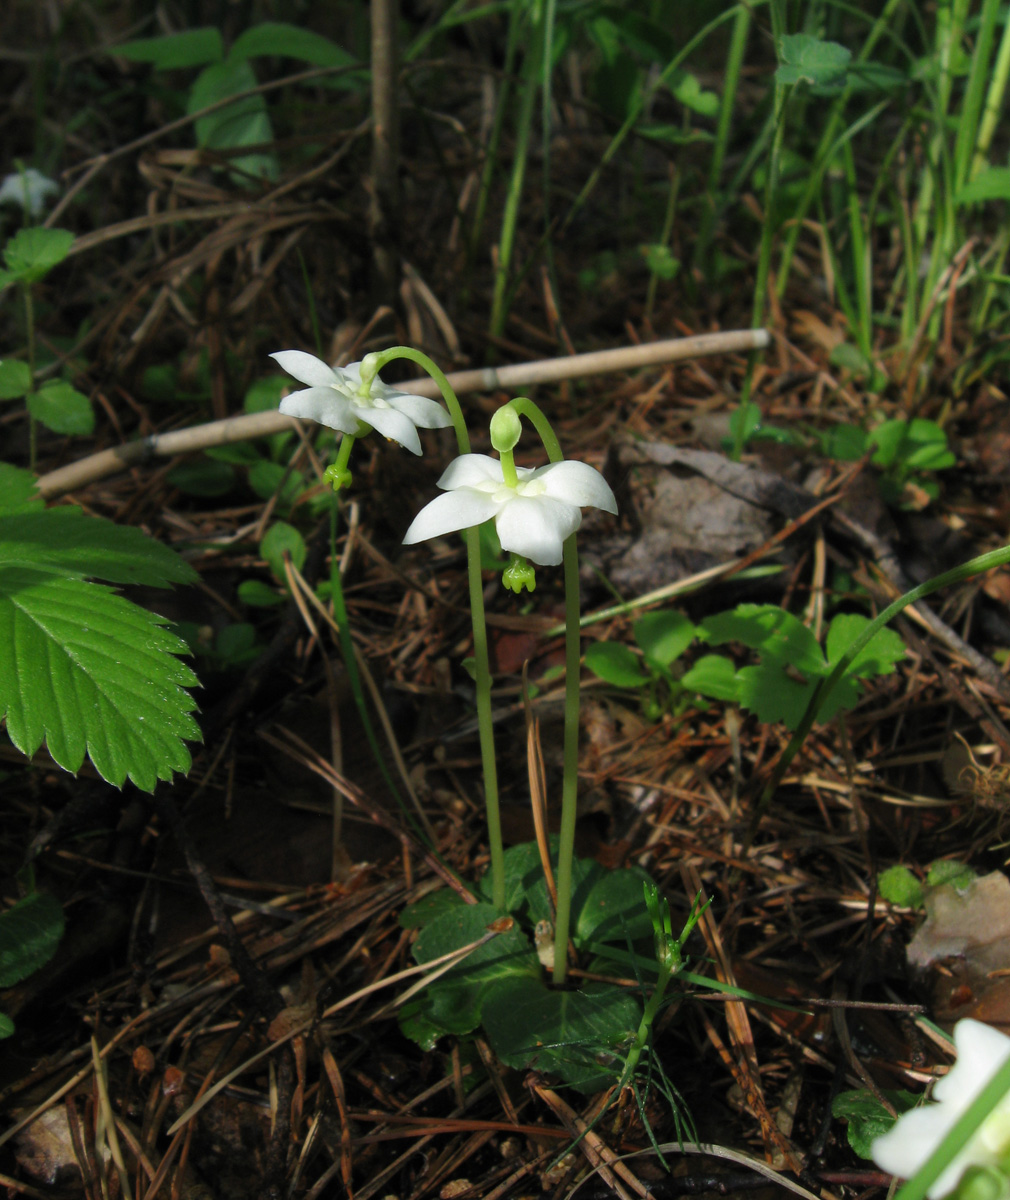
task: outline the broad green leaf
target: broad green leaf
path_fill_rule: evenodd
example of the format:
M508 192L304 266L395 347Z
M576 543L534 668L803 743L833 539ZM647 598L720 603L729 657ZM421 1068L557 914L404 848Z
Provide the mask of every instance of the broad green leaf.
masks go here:
M866 453L869 444L868 433L857 426L841 424L831 429L822 439L823 452L829 457L837 461L857 461Z
M684 614L670 610L645 614L633 626L633 637L648 661L660 667L668 667L686 648L696 635L696 627Z
M643 899L643 883L649 881L648 873L633 867L605 872L595 883L577 914L573 938L580 949L597 942L612 941L623 945L626 941L652 937L653 931L651 920Z
M894 1124L896 1119L871 1091L863 1090L840 1093L832 1103L832 1116L848 1123L847 1134L850 1147L861 1157L868 1160L872 1159L872 1144L875 1138L887 1132ZM894 1107L899 1115L920 1103L923 1097L907 1091L885 1089L883 1093Z
M357 59L328 38L297 25L281 22L265 21L249 28L236 39L229 52L229 58L238 60L261 56L280 56L292 58L322 67L341 67L357 65Z
M905 657L905 646L900 636L893 630L883 627L870 641L847 668L846 675L864 677L893 673L894 665ZM849 647L861 636L869 622L868 618L860 614L838 614L833 618L826 637L826 650L832 669Z
M27 363L14 359L6 359L0 362L0 401L18 399L24 396L31 388L31 374Z
M803 81L815 86L831 84L845 74L852 56L850 50L838 43L824 41L808 34L783 35L779 40L778 47L780 65L775 73L776 81L782 84L795 84Z
M705 619L699 628L700 634L714 644L736 641L760 652L764 660L771 661L814 675L823 674L826 668L824 656L813 633L791 614L775 605L741 604L734 610L712 615Z
M955 198L955 204L961 205L998 200L1010 200L1010 167L996 167L988 166L959 190Z
M30 415L54 433L66 436L84 436L93 432L95 421L90 399L64 381L56 380L45 384L41 389L29 396L27 405Z
M276 607L285 603L288 598L257 578L241 581L237 589L237 595L240 602L251 607L264 608Z
M893 865L878 876L878 891L882 898L891 903L902 907L917 908L922 906L924 899L924 891L922 885L916 877L908 868L901 865Z
M0 554L2 554L4 518L11 514L27 512L38 509L43 503L42 497L38 494L35 476L30 472L6 463L0 462Z
M538 979L510 979L496 981L488 990L482 1013L483 1026L498 1057L509 1066L559 1074L565 1082L588 1094L612 1085L622 1072L625 1056L641 1021L641 1010L636 1000L626 991L609 984L592 983L577 991L551 991Z
M640 249L650 273L665 281L669 281L676 277L680 270L681 264L680 260L673 255L668 246L662 243L642 244Z
M236 478L235 473L230 464L206 458L200 458L179 465L168 472L167 478L169 483L185 494L205 498L211 498L224 495L234 486Z
M637 689L648 683L649 675L642 669L641 661L628 646L617 642L596 642L587 647L585 658L585 665L600 678L613 686Z
M195 124L197 144L211 150L232 150L244 147L265 145L273 141L273 134L264 96L256 93L198 119ZM247 59L230 57L226 60L204 68L192 87L186 110L193 114L215 103L256 87L257 79ZM279 176L279 166L275 154L260 151L229 159L231 165L248 176L275 179Z
M261 499L271 499L276 494L283 505L291 505L306 488L305 479L297 469L289 469L282 464L261 460L251 467L249 473L249 485Z
M128 776L143 790L152 791L158 779L170 779L173 771L187 772L191 761L183 739L199 740L199 729L190 713L196 704L185 688L197 684L196 676L175 655L187 652L186 644L163 627L164 621L101 585L55 575L45 569L8 564L0 566L0 715L6 715L8 737L23 754L32 756L44 740L54 760L67 771L77 772L86 752L102 777L119 787Z
M29 284L39 281L54 267L66 258L74 241L74 234L68 230L34 227L20 229L7 243L2 255L9 271L0 273L0 283L18 281Z
M683 106L704 117L713 118L718 114L719 98L715 92L703 90L698 77L686 71L676 71L669 85L672 94Z
M472 1032L481 1022L483 1004L492 980L518 975L530 985L540 972L539 961L529 941L516 924L511 929L494 937L477 948L458 966L447 972L426 988L401 1014L401 1028L422 1046L431 1045L441 1033L461 1035ZM424 927L414 945L414 958L422 964L477 941L500 915L492 904L451 906Z
M739 704L757 715L762 722L771 723L782 721L791 729L795 729L802 718L814 689L814 683L803 683L787 676L777 663L763 663L755 666L744 667L738 672L739 688ZM846 682L844 678L834 690L832 698L841 691Z
M0 988L9 988L46 964L54 954L64 930L64 913L59 901L47 893L35 892L19 901L9 909L0 913Z
M220 32L216 27L204 27L177 33L129 41L111 48L110 53L123 57L131 61L150 63L160 70L182 69L205 65L223 59L223 44Z
M0 1040L10 1036L15 1032L15 1028L14 1024L6 1014L0 1012Z
M228 464L242 466L252 466L259 462L263 461L262 455L254 442L250 441L241 441L225 445L207 448L204 452L208 458Z
M195 571L175 552L131 526L119 526L102 518L88 517L75 507L68 506L43 510L6 513L4 477L0 472L0 568L14 566L82 578L93 578L112 583L164 587L170 584L195 582L198 577ZM23 471L9 485L11 498L27 498Z
M249 622L235 622L225 626L215 635L214 652L222 666L226 668L244 667L257 658L261 651L255 627Z
M455 910L464 904L463 898L451 888L441 888L402 910L399 917L399 923L402 928L410 930L423 928L446 913Z
M887 421L875 428L869 436L870 443L879 447L871 460L877 465L887 467L898 465L908 469L941 469L954 465L956 459L949 449L946 433L935 422L917 417L910 422L900 419Z
M736 666L731 660L721 655L706 655L699 659L688 672L682 676L680 682L684 688L714 699L735 702L739 700L739 683Z
M276 521L271 525L260 544L260 552L278 581L287 582L283 555L288 554L294 567L300 570L304 564L307 552L306 546L301 534L291 525L281 521Z
M291 380L286 376L271 376L254 382L245 394L243 405L245 412L250 413L268 411L278 407L284 391Z
M976 873L965 864L952 860L935 860L931 865L927 874L927 883L929 887L934 887L949 884L959 891L964 891L974 882L977 877Z
M872 371L873 365L856 345L843 342L833 348L829 356L829 361L832 365L851 372L854 376L861 377L868 376Z

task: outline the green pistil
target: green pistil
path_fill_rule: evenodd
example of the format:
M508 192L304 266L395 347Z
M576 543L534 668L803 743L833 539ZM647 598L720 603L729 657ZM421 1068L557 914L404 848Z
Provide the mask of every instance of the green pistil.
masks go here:
M344 433L341 440L335 462L324 471L323 477L326 482L330 483L335 493L339 493L344 488L349 487L352 481L352 475L348 468L349 457L355 441L355 437Z
M502 576L502 581L506 588L518 594L525 588L532 593L535 589L536 581L534 568L525 558L515 553L510 553L510 564L505 569Z
M511 450L500 452L500 459L503 476L503 481L505 485L513 489L517 488L519 482L516 468L514 462L514 456Z

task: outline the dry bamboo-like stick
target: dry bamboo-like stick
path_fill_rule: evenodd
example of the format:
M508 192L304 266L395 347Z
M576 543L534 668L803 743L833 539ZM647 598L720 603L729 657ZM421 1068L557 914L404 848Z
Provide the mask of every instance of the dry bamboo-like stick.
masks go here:
M457 394L517 388L575 378L630 370L693 358L764 349L771 339L764 329L719 332L500 367L455 372L447 377ZM154 435L95 454L39 477L38 490L48 500L155 457L172 457L238 441L265 436L296 427L296 421L275 410L232 417L191 428ZM436 385L428 376L396 384L401 391L432 397L439 395Z

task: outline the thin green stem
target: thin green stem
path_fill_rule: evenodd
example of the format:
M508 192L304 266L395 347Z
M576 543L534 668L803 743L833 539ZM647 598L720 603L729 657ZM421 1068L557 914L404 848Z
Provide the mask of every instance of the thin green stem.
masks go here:
M479 529L473 526L464 533L467 550L468 578L474 649L476 704L485 793L492 886L492 902L498 909L505 909L504 851L502 838L491 704L491 682L480 560ZM465 420L458 399L444 374L428 356L410 347L400 346L380 352L372 360L376 374L385 365L397 359L406 359L417 364L433 378L439 388L450 415L460 455L471 452Z
M26 397L29 425L29 468L33 473L36 467L37 453L37 423L31 412L31 401L35 391L36 343L33 300L30 284L22 284L25 314L29 379L29 390Z
M564 983L567 969L568 936L571 912L574 843L577 811L578 749L580 696L580 596L577 535L573 533L565 540L563 548L566 620L565 641L565 691L563 744L564 758L561 820L558 858L556 923L555 927L553 980L556 986Z

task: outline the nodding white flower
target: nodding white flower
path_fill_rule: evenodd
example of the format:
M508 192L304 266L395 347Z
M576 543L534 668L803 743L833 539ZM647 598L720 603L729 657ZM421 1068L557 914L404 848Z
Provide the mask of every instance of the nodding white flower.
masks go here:
M453 461L436 484L446 491L423 508L408 529L403 542L411 544L477 525L493 517L502 548L546 566L561 563L563 541L578 529L582 520L581 506L593 506L616 515L617 507L613 493L600 473L587 464L569 459L537 468L517 468L518 482L514 488L504 482L501 461L482 454L464 454Z
M361 436L370 427L418 455L422 453L417 428L445 428L452 424L445 408L432 399L401 392L383 383L376 375L366 387L361 378L361 362L352 363L345 367L332 368L315 356L301 351L282 351L270 355L283 369L308 387L287 396L280 402L280 411L290 416L314 420L351 436Z
M0 203L10 203L18 205L32 217L36 217L40 215L51 197L58 195L60 191L60 185L36 169L30 167L6 176L0 183Z
M871 1150L873 1159L882 1169L902 1178L910 1178L922 1167L949 1131L1010 1054L1010 1039L992 1027L972 1019L961 1019L953 1030L958 1053L956 1063L932 1090L933 1103L927 1103L903 1114L889 1131L873 1140ZM1006 1094L927 1192L929 1200L939 1200L957 1187L965 1169L971 1166L993 1167L1005 1162L1010 1146L1010 1094Z

